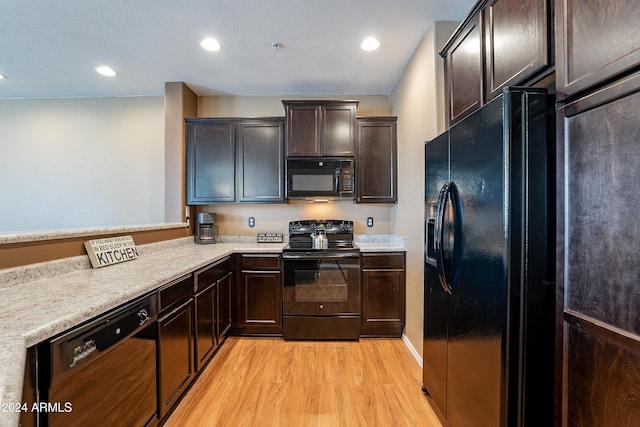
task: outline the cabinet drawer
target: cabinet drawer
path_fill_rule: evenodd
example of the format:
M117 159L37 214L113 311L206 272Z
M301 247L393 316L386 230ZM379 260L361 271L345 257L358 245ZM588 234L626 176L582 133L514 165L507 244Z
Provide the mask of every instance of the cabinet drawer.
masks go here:
M195 293L203 290L219 280L232 270L231 257L227 257L195 272Z
M366 269L405 269L405 253L379 253L377 254L362 254L361 263L361 268Z
M280 270L280 255L242 255L242 269L257 270Z
M193 293L193 282L191 274L189 274L173 281L165 285L158 290L159 300L159 310L162 311L170 307L174 304L186 298L190 297Z

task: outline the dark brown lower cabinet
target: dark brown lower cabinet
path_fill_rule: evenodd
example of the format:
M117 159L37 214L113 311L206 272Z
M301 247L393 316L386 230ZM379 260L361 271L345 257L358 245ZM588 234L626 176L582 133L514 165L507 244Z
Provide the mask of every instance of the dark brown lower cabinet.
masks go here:
M230 320L230 307L231 303L230 286L232 274L232 266L231 257L227 257L195 272L195 293L194 297L195 305L195 357L196 371L200 371L213 355L223 340L225 335L228 331Z
M405 320L405 252L395 253L361 253L362 283L362 315L361 336L386 336L401 337Z
M188 300L158 319L158 386L159 414L160 418L164 417L176 403L186 390L194 376L192 331L193 323L193 299L189 298Z
M26 405L27 408L33 408L33 405L36 404L38 395L37 392L37 385L36 381L37 377L37 351L35 346L27 348L25 364L25 373L23 383L22 405ZM20 418L19 422L21 427L34 427L38 424L37 415L37 411L26 410L28 411L20 411Z
M158 409L159 417L162 418L171 411L184 393L195 376L193 357L193 325L194 319L193 296L193 276L189 274L167 284L158 290L159 313L157 323L157 361Z
M639 161L640 157L640 72L603 89L569 103L558 110L557 169L557 298L557 329L556 402L557 426L595 427L600 426L640 426L640 302L640 260L638 256L640 195L636 188L640 179Z
M227 334L230 332L232 319L231 316L231 301L232 282L233 274L230 272L217 282L217 297L216 301L217 305L216 309L217 331L217 336L221 342Z
M197 372L201 369L212 355L217 346L215 314L216 296L216 283L214 283L194 296L196 317L195 330L195 362Z
M239 334L253 334L282 335L282 291L281 254L242 254L240 258L240 266L241 270L237 288L237 306L238 313L235 331Z

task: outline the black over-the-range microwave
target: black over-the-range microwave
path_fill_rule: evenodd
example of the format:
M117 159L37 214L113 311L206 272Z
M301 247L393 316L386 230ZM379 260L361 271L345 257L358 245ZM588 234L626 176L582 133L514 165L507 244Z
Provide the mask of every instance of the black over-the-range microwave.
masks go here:
M287 163L287 198L323 198L332 199L336 198L351 199L355 197L354 159L318 158L288 158Z

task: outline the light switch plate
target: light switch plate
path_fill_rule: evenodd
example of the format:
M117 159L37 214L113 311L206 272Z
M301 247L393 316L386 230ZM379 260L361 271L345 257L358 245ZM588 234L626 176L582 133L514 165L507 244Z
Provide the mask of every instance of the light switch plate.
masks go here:
M255 225L255 219L253 216L248 218L248 223L249 227L254 227Z
M374 223L373 217L368 217L367 220L367 227L373 227Z

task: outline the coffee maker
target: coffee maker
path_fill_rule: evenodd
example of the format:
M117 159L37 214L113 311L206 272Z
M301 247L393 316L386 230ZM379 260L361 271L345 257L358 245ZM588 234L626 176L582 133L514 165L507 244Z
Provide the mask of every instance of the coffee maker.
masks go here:
M215 225L216 219L216 213L197 213L196 218L194 240L196 244L215 244L219 235L218 227Z

